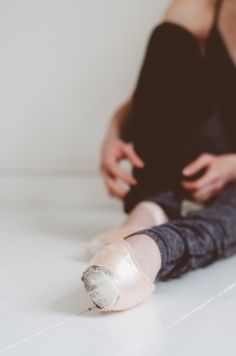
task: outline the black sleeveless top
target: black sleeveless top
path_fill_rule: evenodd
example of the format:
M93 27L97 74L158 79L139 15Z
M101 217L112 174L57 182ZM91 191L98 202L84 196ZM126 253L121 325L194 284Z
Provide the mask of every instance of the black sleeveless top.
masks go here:
M215 19L210 33L206 42L206 59L211 80L213 84L212 89L216 98L217 106L223 123L231 143L232 148L236 151L236 67L229 53L222 37L218 29L218 21L222 0L218 0L215 15Z

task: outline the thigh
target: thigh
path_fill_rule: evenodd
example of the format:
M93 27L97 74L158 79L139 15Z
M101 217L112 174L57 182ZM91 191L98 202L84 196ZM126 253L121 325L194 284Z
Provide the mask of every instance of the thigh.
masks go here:
M163 23L154 29L150 37L134 95L132 110L124 128L123 138L133 141L135 147L140 156L150 165L155 164L157 159L161 161L164 152L166 157L171 159L179 149L179 145L182 141L187 129L207 119L211 113L213 108L213 91L210 90L211 84L207 74L206 64L199 49L198 41L192 34L180 26L170 23ZM175 160L172 160L170 164L175 165Z
M133 168L133 174L138 182L138 186L131 189L129 196L137 195L137 199L152 194L157 194L161 191L174 189L179 180L180 168L181 147L189 131L192 127L200 124L208 118L212 110L212 100L205 65L196 38L189 32L180 26L170 23L163 23L155 28L150 37L134 95L132 109L122 131L122 136L125 141L132 141L136 151L145 163L145 168L141 169Z
M136 202L142 200L148 196L158 194L163 191L175 190L180 197L185 195L179 183L182 177L182 168L201 153L205 152L214 153L225 153L229 151L223 132L220 127L221 123L217 114L215 99L207 73L206 65L199 50L196 38L186 30L177 25L165 23L155 28L150 38L135 92L133 107L122 133L122 137L127 141L133 141L135 149L145 163L145 167L141 169L134 167L133 174L138 182L137 186L131 188L125 200L125 211Z

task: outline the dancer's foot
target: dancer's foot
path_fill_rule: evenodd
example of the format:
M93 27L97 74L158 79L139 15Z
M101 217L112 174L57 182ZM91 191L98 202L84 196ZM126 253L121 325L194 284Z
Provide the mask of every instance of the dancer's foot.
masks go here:
M95 237L90 241L88 242L87 249L87 256L89 259L93 256L102 248L106 245L114 242L123 240L124 237L129 235L144 228L140 225L141 226L129 225L123 225L119 227L100 234Z
M161 267L161 257L159 249L155 242L149 236L148 235L134 235L123 240L115 242L104 247L93 257L81 278L84 284L85 288L94 304L100 309L104 311L123 310L131 308L147 299L151 295L155 288L155 279Z
M127 217L126 222L125 220L124 225L134 225L138 223L142 223L143 228L147 228L156 225L160 225L168 222L170 220L169 219L163 208L157 204L151 201L143 201L135 206L134 208Z
M134 233L137 231L156 225L160 225L169 221L168 217L162 208L158 205L150 201L143 201L135 206L135 207L128 216L124 223L119 227L100 234L95 237L88 243L87 248L87 255L89 259L97 252L107 244L122 240L124 237Z

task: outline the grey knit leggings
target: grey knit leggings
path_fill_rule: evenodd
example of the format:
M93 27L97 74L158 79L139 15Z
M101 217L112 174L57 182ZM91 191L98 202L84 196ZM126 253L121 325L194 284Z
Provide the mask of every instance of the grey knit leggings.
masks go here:
M236 251L236 182L226 186L222 192L205 203L200 210L191 212L186 216L181 216L181 205L185 198L179 186L182 168L202 153L225 154L233 151L220 123L217 103L214 97L210 82L206 62L202 59L195 37L182 28L169 23L164 23L154 30L150 39L134 98L134 108L123 134L126 141L133 141L136 151L146 163L145 169L140 170L134 167L133 172L138 181L138 185L131 188L124 202L124 209L128 214L137 203L144 201L152 201L160 205L166 212L170 219L169 223L139 231L126 237L138 234L145 234L151 237L158 245L162 256L162 267L157 277L163 280L175 278L188 271L205 266L219 259L233 255Z
M157 203L165 209L172 212L176 217L179 213L179 218L174 219L167 223L159 226L154 226L148 229L141 230L133 234L128 235L126 238L138 234L145 234L154 239L160 250L162 258L162 267L157 277L162 280L166 280L170 278L175 278L188 271L203 267L221 258L228 257L236 253L236 182L225 188L211 203L197 211L189 212L187 216L181 216L181 201L175 197L173 192L167 192L160 194L155 198L149 200Z

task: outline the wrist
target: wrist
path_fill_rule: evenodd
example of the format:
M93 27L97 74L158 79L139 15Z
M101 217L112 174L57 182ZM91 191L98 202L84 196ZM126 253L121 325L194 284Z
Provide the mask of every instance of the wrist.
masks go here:
M230 165L230 169L228 182L232 182L236 181L236 154L229 154Z
M110 124L108 129L107 136L109 138L119 138L120 136L120 123L116 115L115 115L112 120Z

